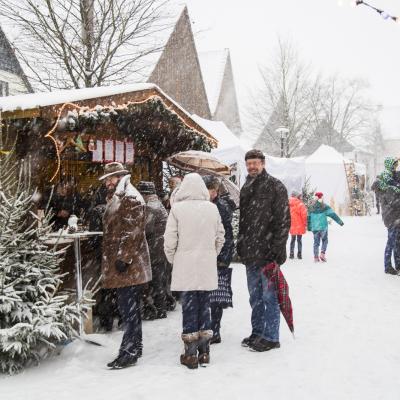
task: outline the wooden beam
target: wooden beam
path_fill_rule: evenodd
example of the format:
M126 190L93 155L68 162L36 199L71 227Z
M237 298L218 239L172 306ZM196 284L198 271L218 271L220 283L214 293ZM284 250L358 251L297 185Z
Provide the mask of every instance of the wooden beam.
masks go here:
M2 119L23 119L39 117L41 114L41 112L39 108L35 108L35 109L22 110L18 110L2 112L1 115Z

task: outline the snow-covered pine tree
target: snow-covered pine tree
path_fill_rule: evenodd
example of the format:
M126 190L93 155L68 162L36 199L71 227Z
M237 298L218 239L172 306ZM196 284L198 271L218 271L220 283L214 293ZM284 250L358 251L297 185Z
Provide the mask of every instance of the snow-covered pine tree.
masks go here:
M34 207L35 192L28 187L19 164L15 160L12 153L0 155L0 372L11 374L18 372L27 366L38 362L51 354L57 344L73 337L80 313L76 304L67 303L67 296L58 291L63 279L58 268L63 255L54 249L50 249L38 239L48 233L50 228L47 217L42 227L38 228L37 218L33 211Z

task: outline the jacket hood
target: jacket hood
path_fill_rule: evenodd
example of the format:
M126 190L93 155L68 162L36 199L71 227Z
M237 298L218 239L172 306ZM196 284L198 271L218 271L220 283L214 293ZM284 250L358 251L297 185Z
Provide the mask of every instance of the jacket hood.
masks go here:
M302 201L296 197L290 197L289 200L289 204L290 206L294 206L300 204Z
M389 157L385 159L384 163L385 169L389 172L393 172L395 168L395 164L397 163L397 159L393 157Z
M208 190L203 180L199 174L195 173L192 173L185 176L176 194L174 201L178 202L186 200L201 200L210 201L210 196Z
M145 202L142 196L136 188L132 185L130 181L131 175L125 175L120 181L117 186L115 193L115 195L119 196L124 195L132 197L135 197L144 206Z

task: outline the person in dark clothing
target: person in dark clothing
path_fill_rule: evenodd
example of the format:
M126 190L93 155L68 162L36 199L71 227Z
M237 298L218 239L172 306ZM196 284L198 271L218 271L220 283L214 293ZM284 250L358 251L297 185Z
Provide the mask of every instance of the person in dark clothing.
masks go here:
M378 182L379 195L381 202L383 220L388 232L388 238L384 254L384 265L385 273L394 275L398 275L400 272L400 169L399 171L400 164L398 159L392 158L387 158L385 161L385 170L380 176ZM394 255L395 269L392 265L392 255Z
M220 182L218 178L214 176L205 176L203 179L210 194L210 199L218 208L225 231L225 243L220 253L217 258L218 276L218 289L211 292L210 298L211 320L211 328L213 332L213 336L211 339L210 344L221 342L220 327L224 308L232 307L232 292L231 283L232 269L229 267L232 259L234 248L234 240L232 224L232 215L236 207L233 201L227 196L223 198L219 196Z
M114 318L120 316L118 309L116 290L112 289L101 288L96 296L96 304L94 308L93 313L99 317L99 327L107 332L112 331ZM96 277L101 275L102 249L102 236L96 236L98 235L89 237L87 242L89 248L94 250L90 253L92 256L88 262L88 266L92 270L91 273L93 275L93 269L99 270L99 274L95 273ZM88 212L88 227L90 232L103 232L103 217L107 204L98 204Z
M154 318L167 318L166 298L167 292L167 262L164 250L164 236L166 224L168 217L168 213L156 194L156 189L153 182L147 182L141 181L137 188L142 195L146 203L146 237L149 248L152 272L152 280L148 285L148 291L145 302L144 307L154 307L155 314ZM146 303L151 300L150 304Z
M55 192L52 197L49 204L52 211L54 215L50 221L54 224L52 228L56 231L67 226L69 217L73 214L79 216L82 207L82 203L81 196L77 193L73 192L72 184L68 182L61 182L55 187Z
M276 289L267 279L262 271L265 266L271 263L282 265L286 262L286 244L291 223L287 191L283 183L268 174L265 169L265 156L260 150L250 150L245 157L247 170L249 174L244 185L241 190L240 199L240 209L239 232L237 246L238 255L246 268L248 286L252 311L251 321L252 325L252 334L242 341L242 345L257 351L265 351L280 347L279 334L280 312Z
M375 196L375 202L377 210L377 214L380 214L381 205L380 204L380 195L381 193L379 187L379 176L377 176L376 179L371 186L371 190L374 192Z

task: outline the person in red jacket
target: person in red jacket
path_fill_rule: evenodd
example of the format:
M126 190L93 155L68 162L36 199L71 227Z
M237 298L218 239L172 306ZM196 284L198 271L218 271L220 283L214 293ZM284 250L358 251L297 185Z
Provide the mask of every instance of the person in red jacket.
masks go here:
M289 258L294 259L295 244L297 239L297 251L298 249L297 256L298 259L302 259L302 235L306 234L307 226L307 209L301 199L302 197L300 193L293 191L289 200L290 211L291 217L291 224L290 233L291 237L290 248L290 254Z

